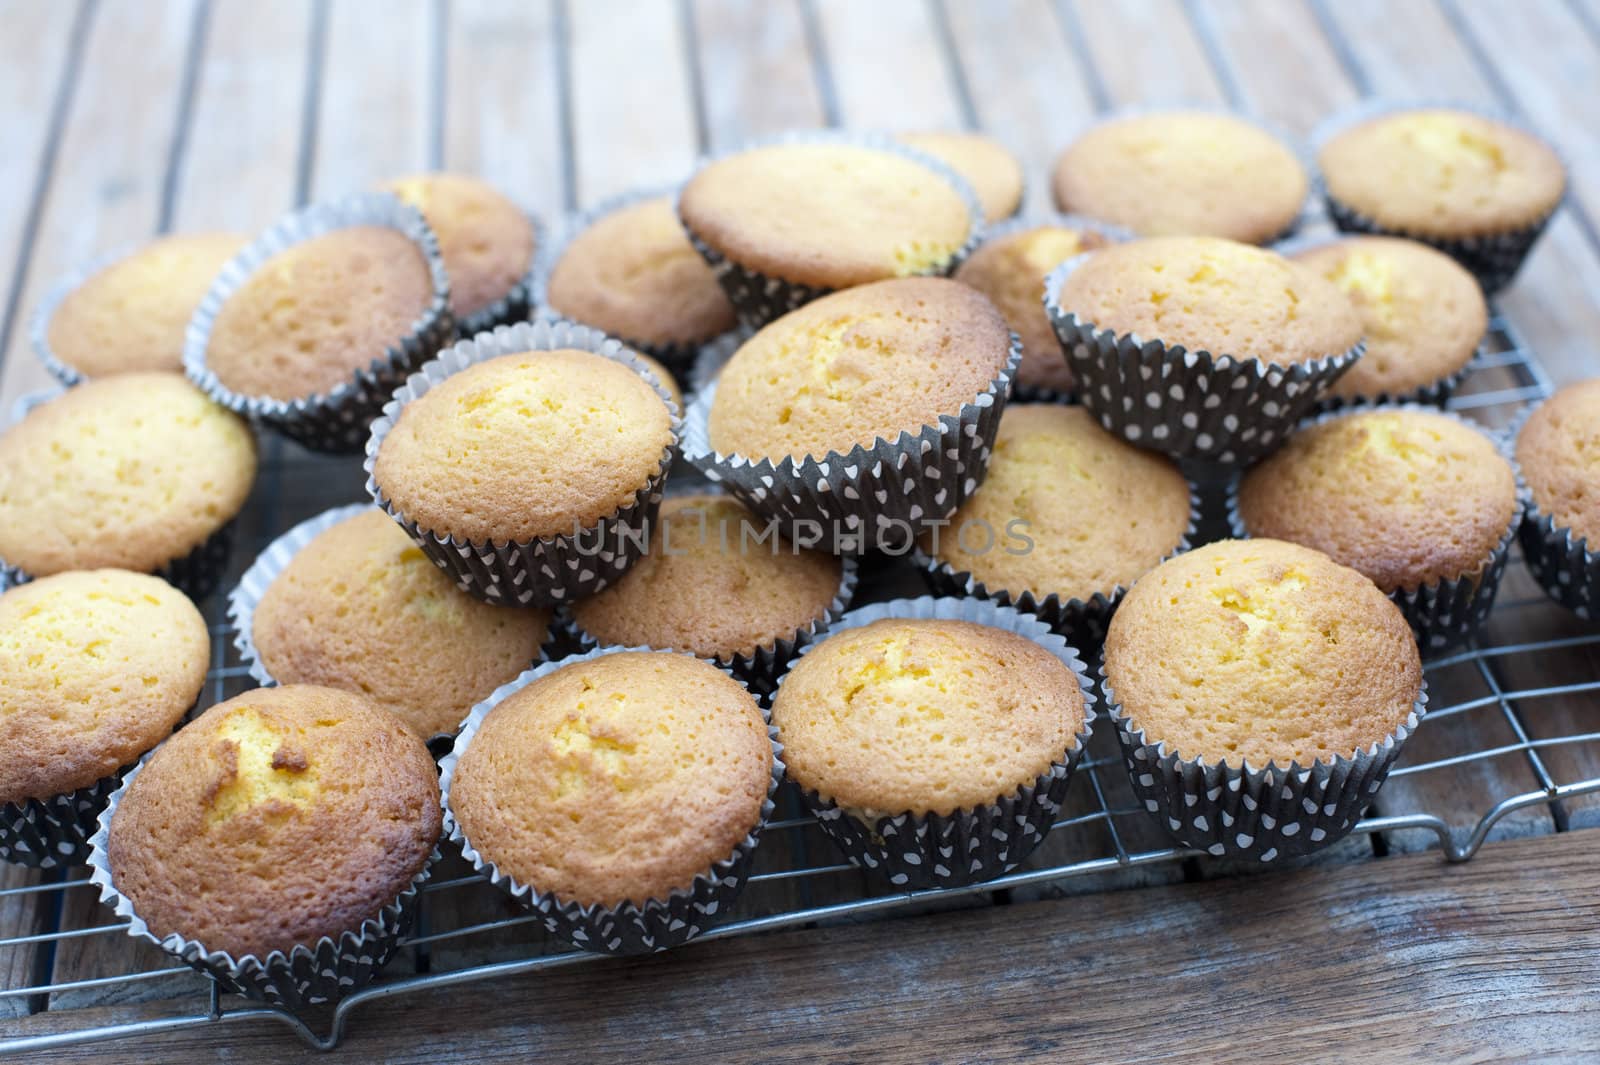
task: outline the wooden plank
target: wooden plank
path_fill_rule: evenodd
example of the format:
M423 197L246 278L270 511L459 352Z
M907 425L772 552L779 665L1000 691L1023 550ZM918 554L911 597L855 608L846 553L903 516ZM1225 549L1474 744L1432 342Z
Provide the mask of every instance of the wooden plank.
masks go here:
M920 0L880 0L867 4L835 0L818 0L816 6L827 58L836 88L843 124L851 128L896 131L961 128L964 124L960 103L948 77L949 72L928 6Z
M1087 47L1106 86L1109 103L1115 107L1132 105L1167 106L1192 103L1217 104L1223 102L1222 88L1206 59L1200 42L1190 30L1179 0L1133 0L1111 4L1086 2L1069 4L1081 23Z
M695 0L692 6L708 147L717 151L753 137L792 128L805 128L825 125L821 94L815 80L799 1L753 5L735 0Z

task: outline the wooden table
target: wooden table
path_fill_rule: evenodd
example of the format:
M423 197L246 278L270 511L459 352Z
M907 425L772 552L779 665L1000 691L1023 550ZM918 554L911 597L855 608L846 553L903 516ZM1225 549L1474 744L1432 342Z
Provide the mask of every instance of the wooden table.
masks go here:
M1303 135L1324 115L1368 95L1459 99L1516 113L1549 131L1571 163L1572 195L1501 307L1557 384L1600 373L1600 241L1591 212L1600 210L1600 0L1193 0L872 0L680 1L428 0L255 3L1 0L0 262L11 264L0 321L0 404L48 384L26 341L28 315L55 276L106 249L172 229L258 229L289 208L411 170L446 167L485 175L547 219L631 187L680 179L698 153L783 127L984 128L1021 154L1040 210L1052 156L1094 115L1124 105L1198 102L1236 107ZM1454 711L1426 724L1380 799L1378 814L1436 813L1458 847L1495 798L1527 792L1537 800L1504 816L1472 862L1446 864L1430 832L1363 833L1305 864L1269 873L1192 859L1128 866L1113 859L1166 846L1136 818L1119 816L1115 766L1075 786L1082 830L1052 835L1041 863L1113 855L1096 875L919 908L920 915L726 939L639 961L609 962L371 1002L354 1015L338 1057L409 1060L589 1057L901 1060L1186 1057L1580 1057L1600 1051L1600 1010L1592 993L1600 963L1600 832L1600 798L1543 801L1552 788L1600 778L1600 740L1563 741L1600 732L1596 631L1547 604L1518 568L1479 654L1430 673L1436 704ZM97 978L171 964L123 936L92 933L109 920L85 889L61 889L48 874L0 867L0 989L50 985L51 993L0 999L0 1040L194 1011L202 983L186 972L121 983ZM40 1060L304 1060L305 1048L277 1023L241 1021L41 1054ZM362 498L354 471L273 443L241 537L240 568L271 534L336 500ZM1484 414L1500 421L1541 383L1511 359L1474 377ZM493 952L412 951L395 965L449 967L546 948L513 933ZM803 904L858 897L870 883L838 871ZM242 686L220 626L212 698ZM803 902L777 879L761 904L776 912Z

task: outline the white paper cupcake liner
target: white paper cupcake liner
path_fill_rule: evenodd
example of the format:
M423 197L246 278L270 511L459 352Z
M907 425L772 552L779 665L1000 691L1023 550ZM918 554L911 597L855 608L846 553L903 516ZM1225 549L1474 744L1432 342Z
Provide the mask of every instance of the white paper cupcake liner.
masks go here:
M1600 554L1592 550L1586 538L1559 524L1554 517L1539 507L1514 458L1517 440L1527 421L1542 403L1530 403L1521 410L1503 432L1504 448L1519 473L1519 488L1524 495L1525 509L1518 535L1524 560L1531 575L1551 599L1585 620L1600 619Z
M1078 383L1080 400L1106 429L1137 445L1176 457L1230 465L1246 463L1274 449L1331 384L1364 354L1364 340L1343 352L1288 365L1271 364L1255 358L1211 354L1098 327L1059 305L1059 293L1066 278L1089 258L1083 254L1064 263L1049 275L1045 289L1045 307Z
M312 450L328 452L359 452L367 437L368 427L406 376L456 338L456 324L450 312L450 287L436 239L419 212L388 193L370 192L310 206L286 216L250 243L224 267L192 318L186 334L184 364L187 375L216 402L255 421L265 424ZM228 300L272 257L291 247L339 230L357 226L383 226L400 232L414 244L427 263L432 283L432 299L406 335L328 392L286 400L240 395L227 388L207 365L207 351L216 318Z
M128 923L128 935L151 942L187 965L214 978L224 990L294 1010L315 1004L335 1001L371 982L399 945L400 938L409 930L421 889L440 853L437 846L416 876L398 896L361 924L335 938L325 936L310 945L299 944L287 952L276 950L264 956L246 955L235 957L223 951L214 951L176 932L158 938L133 908L133 902L116 889L107 849L109 831L118 806L130 785L151 757L152 751L127 773L99 816L97 829L90 841L89 879L98 889L100 901Z
M1381 742L1330 763L1317 759L1309 767L1292 760L1285 768L1273 762L1262 768L1196 759L1184 760L1137 727L1117 700L1102 663L1099 672L1109 717L1114 724L1136 798L1167 834L1182 845L1216 856L1229 856L1266 862L1305 855L1333 844L1349 833L1371 802L1399 756L1403 744L1426 715L1427 693L1425 680L1406 720Z
M1410 591L1400 589L1388 594L1411 626L1424 657L1435 655L1469 641L1488 622L1508 560L1511 543L1522 523L1528 497L1514 458L1499 437L1467 418L1423 403L1372 402L1352 405L1328 411L1306 420L1297 431L1343 417L1378 410L1406 410L1445 416L1487 437L1511 466L1518 485L1517 503L1506 529L1480 567L1469 575L1430 582ZM1244 472L1236 471L1228 482L1226 493L1226 514L1231 536L1237 540L1252 537L1239 509L1239 495Z
M482 600L500 605L550 606L595 593L615 579L643 553L642 535L654 519L662 496L662 486L683 429L676 403L634 354L617 341L591 329L563 321L540 321L501 328L456 344L406 379L372 425L366 448L367 491L382 508L401 524L429 557L456 580L458 586ZM568 349L587 351L621 363L643 376L672 414L672 437L662 453L657 471L637 491L632 500L575 535L558 534L526 541L476 541L424 528L400 512L374 478L377 453L405 406L426 394L450 376L480 362L507 354Z
M1491 296L1509 285L1560 205L1560 199L1547 214L1528 225L1499 232L1461 238L1446 238L1400 228L1387 227L1334 197L1323 182L1321 190L1329 216L1340 231L1365 234L1398 236L1424 243L1452 257L1477 278L1485 293ZM1541 140L1554 151L1554 144L1521 121L1495 109L1458 101L1425 100L1412 102L1371 99L1323 120L1312 133L1312 142L1319 155L1323 146L1337 135L1361 123L1404 111L1433 108L1445 108L1472 113L1519 129Z
M878 437L869 445L856 445L847 454L831 451L820 460L810 455L799 461L788 455L777 463L714 452L709 441L709 420L716 389L715 381L691 399L684 429L684 458L760 516L789 528L806 521L820 524L824 541L843 554L875 548L905 555L923 522L947 518L983 483L999 422L1021 355L1020 338L1012 332L1007 363L986 389L953 415L941 415L939 423L901 432L893 441Z
M983 230L983 211L973 187L944 162L924 152L912 148L884 134L815 130L796 130L753 140L699 160L695 173L714 163L756 148L796 144L832 144L881 150L912 160L932 170L955 189L968 208L970 227L965 241L948 260L936 268L920 272L925 275L950 275L976 247ZM715 272L743 325L754 330L834 289L804 285L758 271L729 259L705 241L683 218L680 204L675 206L692 243Z
M1032 853L1057 820L1073 772L1087 747L1095 711L1095 688L1077 651L1036 617L986 600L924 597L871 604L849 612L830 629L830 636L886 618L945 619L971 622L1022 635L1049 651L1075 674L1085 701L1084 723L1069 745L1040 776L989 804L945 814L908 812L866 819L801 785L801 799L836 846L857 866L878 871L894 886L914 889L956 886L992 880L1016 867ZM824 640L802 647L798 660Z
M236 531L236 519L230 519L188 553L165 564L152 572L193 600L200 601L217 588L228 566ZM0 558L0 573L6 586L25 583L35 576Z
M440 762L445 831L478 873L539 916L546 931L581 949L605 954L624 955L657 952L683 944L713 925L717 916L732 908L748 878L752 858L761 834L775 808L775 794L783 776L782 748L766 710L762 710L773 752L771 777L756 825L730 854L696 877L688 889L674 889L666 899L649 899L642 907L629 900L618 906L585 905L544 892L505 873L474 847L455 818L449 802L453 777L460 754L469 746L487 715L495 706L530 683L568 665L622 652L652 652L653 648L639 646L600 648L536 666L497 690L472 710L457 738L453 751Z
M1102 643L1112 616L1131 585L1117 585L1109 592L1096 592L1087 599L1050 593L1041 597L1029 589L1015 595L1004 587L991 588L967 570L957 568L947 561L928 555L919 545L912 555L936 595L983 599L1033 615L1081 651L1090 652ZM1197 542L1203 502L1197 489L1192 483L1189 487L1189 521L1176 546L1159 561L1164 562L1188 551Z
M54 315L68 296L100 272L142 250L142 244L130 244L98 256L61 276L49 288L30 319L29 328L30 343L36 355L52 377L66 387L73 387L86 379L86 375L64 361L54 350L49 339L50 326Z

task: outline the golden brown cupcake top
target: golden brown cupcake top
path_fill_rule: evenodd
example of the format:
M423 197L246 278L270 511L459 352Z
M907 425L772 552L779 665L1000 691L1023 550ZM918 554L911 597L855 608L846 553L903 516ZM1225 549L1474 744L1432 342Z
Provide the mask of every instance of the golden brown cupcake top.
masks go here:
M721 255L762 274L807 286L836 289L897 277L940 272L960 249L974 224L966 201L949 181L928 166L890 150L842 143L799 143L759 147L722 158L699 170L683 188L678 209L689 228Z
M317 684L359 693L396 715L423 737L453 733L474 705L517 676L538 658L552 618L549 611L489 605L460 590L386 514L374 508L338 523L301 548L262 596L252 618L252 637L265 670L280 684Z
M1067 148L1057 163L1053 181L1055 201L1060 210L1081 213L1122 225L1143 236L1209 235L1258 244L1278 237L1294 223L1304 203L1309 183L1304 167L1290 149L1255 124L1229 115L1199 111L1176 111L1125 117L1095 126Z
M913 148L938 158L972 185L987 220L996 221L1011 217L1019 211L1024 191L1024 174L1019 160L1000 142L989 136L968 132L928 131L900 135L897 139Z
M772 706L790 780L868 821L903 813L948 813L988 805L1033 782L1068 751L1085 722L1085 704L1077 676L1051 652L1023 636L989 626L956 620L887 618L833 634L807 652L784 677Z
M1487 305L1476 279L1450 257L1416 242L1398 238L1362 236L1340 240L1299 253L1292 258L1341 288L1360 315L1367 346L1363 357L1331 385L1328 395L1348 398L1404 395L1454 374L1470 361L1487 328Z
M1590 552L1600 551L1600 470L1600 379L1592 379L1563 387L1528 418L1516 441L1516 457L1537 508L1553 518L1558 527L1572 530L1573 538L1584 538Z
M1381 116L1356 125L1331 138L1320 150L1319 164L1329 196L1385 227L1438 238L1468 237L1523 228L1540 220L1558 205L1567 181L1561 161L1543 141L1511 125L1468 112L1448 109L1420 109Z
M197 233L163 237L96 272L66 296L50 317L46 338L57 359L88 377L130 372L155 371L181 372L185 333L190 320L213 280L245 243L245 237L231 233Z
M679 650L710 658L750 655L824 618L842 579L842 561L822 551L798 548L772 535L757 544L754 537L766 535L766 525L735 500L720 494L674 496L662 503L646 555L598 595L576 602L571 611L578 626L603 644Z
M1022 359L1016 379L1020 386L1066 393L1073 388L1073 378L1043 305L1044 279L1056 266L1078 254L1102 247L1110 241L1097 232L1055 224L1044 224L985 242L956 270L955 279L975 288L987 296L1022 340Z
M1003 413L985 481L941 530L936 550L928 533L921 545L932 557L973 575L990 590L1085 599L1129 585L1179 547L1190 518L1189 488L1177 465L1163 456L1133 447L1104 430L1084 408L1045 404L1010 404ZM1017 536L1027 537L1027 549L1017 554Z
M34 409L24 420L0 436L0 558L36 577L74 569L112 567L149 572L191 552L237 514L249 493L257 467L254 439L243 420L214 403L178 373L119 374L85 383Z
M535 231L527 215L498 189L481 179L454 173L429 173L405 177L386 183L386 189L420 211L437 238L451 288L451 310L459 319L477 313L504 296L527 274L535 252Z
M1385 740L1406 721L1421 690L1422 672L1416 641L1400 609L1367 578L1315 550L1272 539L1219 541L1175 557L1139 579L1112 618L1105 645L1106 680L1134 727L1182 758L1260 767L1348 758Z
M1488 562L1517 510L1515 472L1486 435L1444 414L1409 408L1353 412L1295 432L1285 446L1249 471L1240 483L1239 512L1250 534L1295 542L1321 551L1368 577L1387 593L1477 575Z
M1059 306L1098 328L1196 351L1285 365L1341 354L1361 340L1361 320L1340 289L1305 267L1266 250L1214 237L1167 237L1133 241L1104 248L1089 257L1066 277L1057 296Z
M880 437L892 441L903 431L916 432L957 411L991 386L1009 358L1009 330L995 307L977 290L947 279L919 278L864 285L820 298L770 323L741 346L720 373L709 417L709 442L718 453L760 460L822 458L831 451L843 454Z
M359 696L328 688L301 686L255 689L211 708L165 743L128 785L109 827L108 855L113 884L159 939L175 933L215 951L258 956L354 931L398 897L422 870L439 838L441 819L436 765L422 741L395 717Z
M425 530L477 541L525 541L544 536L573 534L626 505L663 467L663 453L673 440L673 415L646 379L623 362L585 351L565 349L504 355L478 363L455 374L405 406L379 448L373 469L377 485L398 510Z
M430 304L434 290L428 265L420 249L402 232L383 226L353 226L292 245L265 261L225 303L214 321L206 352L206 364L226 388L239 395L286 400L326 393L398 346Z
M755 698L714 665L670 652L620 652L566 664L504 699L487 714L454 767L450 807L469 844L504 874L560 900L609 906L667 898L729 856L759 822L772 772L772 747Z
M559 314L645 346L658 347L699 344L735 327L734 311L710 267L691 244L674 210L670 195L631 204L606 214L569 241L552 269L547 285L547 302Z
M61 574L19 585L0 595L0 749L0 804L47 798L88 786L130 764L169 735L200 694L210 658L210 641L204 618L186 597L158 578L120 570L104 569Z

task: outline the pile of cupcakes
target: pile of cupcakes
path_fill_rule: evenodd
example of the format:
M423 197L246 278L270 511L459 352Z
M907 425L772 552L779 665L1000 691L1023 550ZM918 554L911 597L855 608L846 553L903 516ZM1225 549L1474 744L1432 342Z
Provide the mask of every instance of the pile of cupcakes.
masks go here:
M611 954L665 949L706 930L736 902L784 784L847 857L898 889L969 885L1013 871L1052 829L1095 722L1119 738L1134 794L1180 845L1268 862L1323 847L1351 831L1427 710L1421 659L1471 639L1487 618L1514 538L1552 597L1590 618L1600 597L1599 388L1564 389L1504 440L1442 410L1487 329L1485 291L1507 282L1563 195L1562 165L1538 139L1504 122L1456 109L1391 109L1334 122L1318 140L1318 182L1344 238L1299 235L1314 166L1273 132L1229 114L1187 111L1114 116L1066 148L1050 184L1057 212L1022 218L1023 169L981 135L792 133L704 159L681 186L627 194L546 231L502 193L465 176L424 175L294 213L257 237L172 237L66 277L38 311L34 345L65 387L0 437L0 660L8 757L0 770L0 857L37 865L88 861L103 898L141 934L234 989L290 1006L336 998L368 981L399 944L441 846L463 857L568 943ZM293 527L259 553L227 600L237 650L260 688L194 715L212 648L194 603L215 585L256 468L255 428L321 451L364 453L367 497ZM932 595L854 603L861 566L921 572ZM1232 538L1201 544L1206 492L1226 510Z

